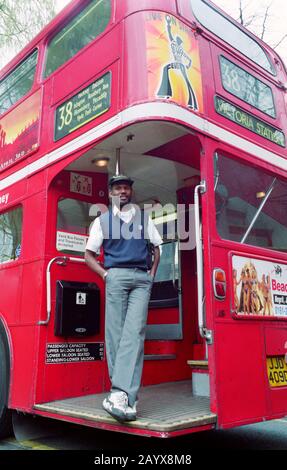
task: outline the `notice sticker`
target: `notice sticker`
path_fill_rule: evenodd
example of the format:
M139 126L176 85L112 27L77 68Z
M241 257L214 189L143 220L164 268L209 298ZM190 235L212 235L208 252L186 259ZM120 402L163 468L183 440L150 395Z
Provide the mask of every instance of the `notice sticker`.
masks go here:
M88 176L79 174L72 172L71 171L70 178L70 191L76 193L89 196L92 196L92 178Z
M85 251L86 244L88 239L88 236L78 234L68 233L70 232L57 231L57 242L56 247L58 251L64 251L64 252L68 251L84 253Z
M87 295L86 293L78 292L76 294L76 304L79 305L86 305L87 301Z
M103 360L104 356L104 343L48 343L46 347L46 364L78 363L86 362L90 362L99 360Z

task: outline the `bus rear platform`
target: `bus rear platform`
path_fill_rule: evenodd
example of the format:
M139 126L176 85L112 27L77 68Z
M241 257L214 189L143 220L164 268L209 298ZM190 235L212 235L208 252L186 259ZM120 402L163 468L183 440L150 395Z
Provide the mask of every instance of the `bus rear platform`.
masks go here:
M216 415L210 411L210 397L192 396L191 381L187 381L173 382L143 387L140 389L137 421L119 423L102 409L102 402L107 393L90 395L59 400L35 405L34 408L39 415L77 423L96 428L152 437L159 437L164 438L173 437L200 431L214 429L216 425Z

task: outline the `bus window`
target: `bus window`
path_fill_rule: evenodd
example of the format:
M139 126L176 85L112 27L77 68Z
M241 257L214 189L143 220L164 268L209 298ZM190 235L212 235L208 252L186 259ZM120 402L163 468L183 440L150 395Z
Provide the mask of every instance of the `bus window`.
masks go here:
M31 90L34 80L35 72L37 63L38 51L39 50L35 50L32 54L28 56L25 60L3 79L0 83L0 115L7 111L9 109L18 101L23 97Z
M225 90L245 102L255 107L259 110L275 119L276 114L272 88L263 82L243 69L221 55L219 56L219 60L222 83Z
M179 306L179 291L178 291L180 280L179 251L179 244L177 230L177 213L173 211L174 209L171 203L171 212L159 213L152 219L162 237L163 243L159 246L160 254L160 260L154 281L149 305L151 308L174 307Z
M178 241L168 241L159 246L161 256L160 261L156 275L155 282L168 281L172 279L178 280L179 275L178 256Z
M194 14L200 23L210 31L250 59L258 65L275 76L275 71L267 55L261 46L252 38L246 33L216 10L210 5L209 5L203 0L190 0Z
M17 207L16 209L10 210L4 213L0 214L0 263L4 263L19 258L21 251L22 224L22 207Z
M111 11L111 0L92 0L86 8L84 9L67 24L51 41L48 47L46 64L44 77L48 77L52 73L71 58L85 46L92 41L104 31L110 19Z
M151 308L162 307L174 307L179 305L179 294L178 290L179 282L179 267L178 244L178 240L168 241L164 240L163 244L159 247L161 255L160 261L154 282L149 305Z
M60 200L58 204L57 221L57 250L67 254L83 256L85 249L85 247L89 232L89 228L95 217L90 215L90 209L93 204L84 201L68 198Z
M216 218L217 230L221 238L280 251L287 251L287 221L286 217L287 195L287 183L273 176L262 170L234 160L225 156L216 154L215 159L216 177L215 184Z

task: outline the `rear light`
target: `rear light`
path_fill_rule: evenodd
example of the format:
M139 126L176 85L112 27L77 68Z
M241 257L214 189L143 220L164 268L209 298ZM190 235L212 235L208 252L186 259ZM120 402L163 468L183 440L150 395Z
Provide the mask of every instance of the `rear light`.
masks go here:
M225 299L226 295L226 277L225 273L222 269L218 268L217 268L213 270L213 290L214 294L217 299L221 300Z

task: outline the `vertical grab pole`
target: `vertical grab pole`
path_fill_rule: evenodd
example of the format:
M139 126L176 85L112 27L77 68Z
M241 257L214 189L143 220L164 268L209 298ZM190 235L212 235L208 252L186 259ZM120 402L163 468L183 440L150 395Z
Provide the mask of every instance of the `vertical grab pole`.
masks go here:
M198 302L198 322L199 330L201 337L205 338L208 344L212 341L211 332L207 332L205 325L203 307L204 299L203 276L203 256L202 235L200 215L199 196L199 192L202 193L206 192L206 182L201 180L200 184L195 187L194 194L195 218L195 227L196 249L197 271L197 280Z
M120 148L116 148L116 169L115 174L118 175L120 174Z

